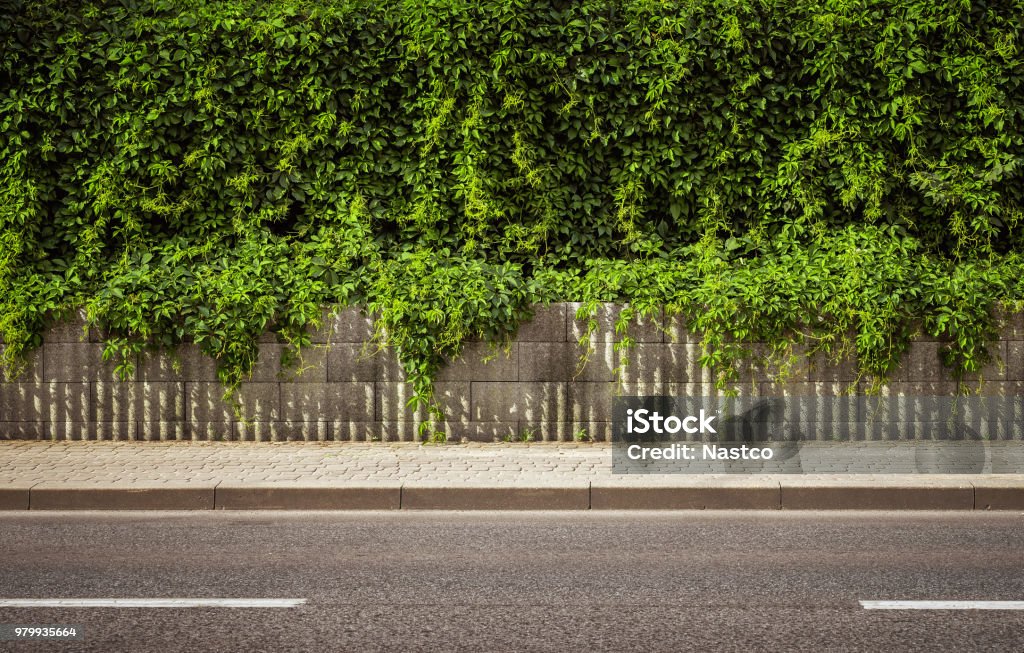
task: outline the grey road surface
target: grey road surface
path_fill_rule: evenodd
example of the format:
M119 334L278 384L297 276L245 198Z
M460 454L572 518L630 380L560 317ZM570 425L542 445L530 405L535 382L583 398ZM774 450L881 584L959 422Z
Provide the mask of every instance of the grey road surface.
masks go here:
M729 512L565 513L0 513L0 598L306 598L306 604L293 608L0 608L0 624L77 624L85 627L85 638L74 642L0 642L0 651L358 651L1024 651L1024 611L864 610L860 600L1024 600L1024 515L1017 513L753 513Z

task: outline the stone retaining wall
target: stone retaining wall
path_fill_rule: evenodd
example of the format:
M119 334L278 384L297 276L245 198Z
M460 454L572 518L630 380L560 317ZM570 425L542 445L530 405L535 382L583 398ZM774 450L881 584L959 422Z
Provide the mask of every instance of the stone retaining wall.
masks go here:
M115 377L113 364L101 360L103 346L95 333L84 334L81 323L68 323L47 333L27 372L12 382L0 383L0 438L152 440L415 440L424 413L414 414L405 406L412 392L393 353L367 344L372 332L372 321L351 308L328 318L295 369L280 369L281 346L270 335L262 338L259 364L238 392L240 415L223 401L214 361L199 354L195 346L184 346L175 354L151 355L138 361L134 379L123 383ZM578 366L586 323L575 319L575 304L556 304L540 308L531 322L524 324L507 350L492 351L485 343L468 343L464 356L442 371L435 388L449 418L443 428L450 439L480 441L534 439L540 440L609 439L612 398L617 394L714 395L712 372L699 366L700 344L678 321L640 324L629 333L637 342L619 381L614 376L620 353L614 352L616 305L604 305L598 316L598 328L591 338L593 351L585 367ZM746 369L740 393L767 396L829 396L844 393L856 380L854 363L801 359L781 383L768 370ZM913 395L946 395L955 393L955 385L939 359L939 341L916 340L886 393ZM1000 360L984 372L983 394L1024 396L1024 322L1019 316L1006 327L994 350Z

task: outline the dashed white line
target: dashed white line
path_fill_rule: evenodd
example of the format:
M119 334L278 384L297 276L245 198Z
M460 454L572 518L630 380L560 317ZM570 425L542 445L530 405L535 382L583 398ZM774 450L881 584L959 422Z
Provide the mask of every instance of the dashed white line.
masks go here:
M187 608L210 607L239 608L291 608L306 604L307 598L286 598L270 599L248 598L64 598L44 598L42 599L0 599L0 607L24 608L28 607L89 608Z
M906 601L893 600L867 601L861 600L860 604L864 609L885 610L1024 610L1024 601L999 601L955 600L928 600Z

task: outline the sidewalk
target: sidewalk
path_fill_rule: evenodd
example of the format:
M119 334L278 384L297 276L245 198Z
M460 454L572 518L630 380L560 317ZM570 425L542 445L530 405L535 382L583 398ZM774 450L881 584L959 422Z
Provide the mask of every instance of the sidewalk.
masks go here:
M899 475L895 474L691 474L613 475L611 445L579 443L417 445L412 443L286 443L2 441L0 445L0 510L251 509L317 510L376 509L494 510L671 509L847 509L1024 510L1024 474Z

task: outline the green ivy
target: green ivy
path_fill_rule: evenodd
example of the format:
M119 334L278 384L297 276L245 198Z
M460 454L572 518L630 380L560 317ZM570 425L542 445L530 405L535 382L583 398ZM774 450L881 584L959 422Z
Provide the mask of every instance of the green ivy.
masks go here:
M298 349L326 306L360 304L378 315L378 333L398 350L420 402L433 407L429 383L467 337L507 338L535 302L562 300L627 302L626 319L663 310L681 315L704 337L705 361L727 386L752 340L781 356L798 345L837 356L855 352L864 375L886 379L915 332L947 339L946 361L959 377L982 369L1002 311L1020 307L1024 144L1024 2L929 0L420 0L396 1L0 0L0 325L4 366L13 373L49 323L82 306L105 336L112 358L190 340L218 361L222 380L232 388L252 369L258 335L269 328Z

